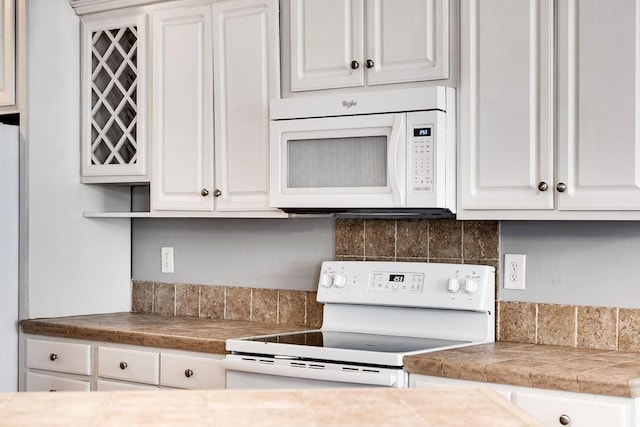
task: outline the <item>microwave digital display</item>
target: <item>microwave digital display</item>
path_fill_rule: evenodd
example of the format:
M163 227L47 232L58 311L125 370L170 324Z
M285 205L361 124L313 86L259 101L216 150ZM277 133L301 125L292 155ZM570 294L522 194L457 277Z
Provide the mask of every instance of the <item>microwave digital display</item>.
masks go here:
M404 278L405 276L401 274L390 274L389 277L389 281L392 282L404 282Z
M423 128L414 128L413 131L413 136L416 137L420 137L431 136L431 128L429 127L425 127Z

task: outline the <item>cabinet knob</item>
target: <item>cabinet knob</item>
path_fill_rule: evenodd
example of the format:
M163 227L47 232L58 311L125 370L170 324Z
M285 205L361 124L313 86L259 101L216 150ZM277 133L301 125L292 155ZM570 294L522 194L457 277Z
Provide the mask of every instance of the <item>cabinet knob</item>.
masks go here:
M49 355L49 359L50 361L54 361L58 359L58 355L54 353L50 353Z
M369 59L367 59L365 63L366 68L373 68L375 64L373 60Z
M358 69L360 65L358 61L354 60L353 60L350 65L352 70L354 70Z
M120 369L124 370L125 369L129 366L128 365L126 362L122 361L119 364Z
M548 185L547 183L543 181L538 184L538 190L542 192L546 191L548 189Z
M209 193L210 192L206 189L202 189L201 191L201 195L204 197L206 197Z
M564 426L566 426L570 425L571 421L571 419L568 415L564 414L559 417L559 423Z
M562 183L558 183L556 187L557 191L561 193L566 191L567 189L567 188L566 184Z
M189 378L194 375L194 371L190 369L186 369L184 372L185 377Z
M213 197L218 197L222 195L222 194L221 190L217 189L215 189L213 195L215 196Z

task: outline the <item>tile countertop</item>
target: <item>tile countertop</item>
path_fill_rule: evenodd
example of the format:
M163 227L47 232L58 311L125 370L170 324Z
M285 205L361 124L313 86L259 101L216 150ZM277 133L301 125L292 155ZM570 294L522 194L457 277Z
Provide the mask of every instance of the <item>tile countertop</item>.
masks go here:
M625 397L640 397L640 353L573 348L557 346L498 342L434 352L404 357L405 369L410 373L466 380L578 392Z
M301 326L267 324L255 322L224 320L215 320L206 318L165 316L154 314L124 313L113 313L65 317L22 320L20 324L23 332L29 334L136 345L211 353L225 354L225 339L257 335L306 330L310 328Z
M536 420L491 390L409 389L316 389L312 390L202 390L74 393L14 393L0 394L0 410L4 422L13 426L45 425L50 426L89 426L116 425L139 426L177 426L187 425L210 426L357 426L361 427L386 425L403 426L484 426L499 427L542 426Z

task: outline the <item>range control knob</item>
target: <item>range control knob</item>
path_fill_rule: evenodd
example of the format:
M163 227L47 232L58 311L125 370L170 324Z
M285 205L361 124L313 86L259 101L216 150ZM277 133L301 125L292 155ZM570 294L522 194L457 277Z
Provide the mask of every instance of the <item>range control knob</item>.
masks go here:
M458 279L454 278L450 278L448 281L447 286L447 290L451 293L456 293L460 290L461 286L460 282Z
M330 274L326 273L322 273L320 277L320 281L319 281L321 286L327 288L331 287L333 283L333 278Z
M478 288L478 284L475 280L471 279L465 279L464 282L464 291L468 294L473 294L477 292Z
M333 281L334 285L339 288L343 288L346 284L347 280L345 276L341 275L335 275Z

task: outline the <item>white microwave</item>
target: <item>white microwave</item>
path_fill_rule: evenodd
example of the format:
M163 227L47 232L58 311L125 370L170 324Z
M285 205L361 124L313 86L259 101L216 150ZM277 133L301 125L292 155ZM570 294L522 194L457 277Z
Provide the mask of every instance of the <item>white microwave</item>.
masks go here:
M410 106L419 108L414 110L388 111L408 105L394 92L380 93L381 99L369 93L364 95L365 104L362 99L340 96L320 97L314 111L314 97L297 100L287 99L273 108L279 115L271 122L270 135L270 206L296 213L340 212L385 212L392 214L439 210L455 211L455 147L454 94L451 88L434 87L408 90L403 96L419 97ZM349 114L326 115L332 113L329 102L334 97L338 106L351 104ZM295 115L305 115L310 118L287 118L287 108ZM322 116L312 117L317 109ZM385 113L375 113L384 107Z

